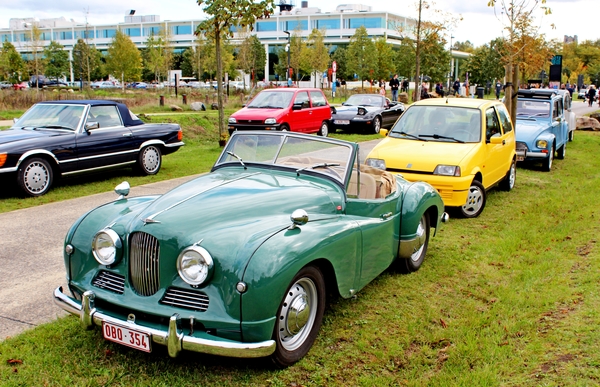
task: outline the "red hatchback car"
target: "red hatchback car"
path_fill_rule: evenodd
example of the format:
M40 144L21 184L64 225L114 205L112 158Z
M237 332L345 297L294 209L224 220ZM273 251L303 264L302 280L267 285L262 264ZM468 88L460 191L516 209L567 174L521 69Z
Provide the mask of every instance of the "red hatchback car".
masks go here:
M258 94L243 108L230 116L228 127L230 135L237 130L270 130L289 131L307 133L314 133L326 137L329 131L328 123L331 118L331 108L324 94L320 89L306 88L277 88L263 90Z

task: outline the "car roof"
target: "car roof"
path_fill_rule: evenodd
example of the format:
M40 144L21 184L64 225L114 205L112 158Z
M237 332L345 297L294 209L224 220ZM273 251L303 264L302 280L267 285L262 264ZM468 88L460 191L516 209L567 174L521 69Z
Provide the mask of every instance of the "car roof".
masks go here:
M518 89L518 97L521 98L546 99L547 100L551 100L554 96L558 96L558 91L554 89Z
M101 106L116 106L120 112L122 120L123 120L124 126L136 126L145 124L144 122L138 119L134 119L130 111L126 105L115 101L107 100L57 100L53 101L46 101L38 102L38 104L61 104Z
M271 88L262 90L262 92L266 92L283 91L317 91L321 92L321 89L315 88L300 88L290 87L292 88L284 87L279 87L275 88Z
M455 107L474 108L481 109L488 106L492 106L501 104L501 101L480 99L468 98L459 98L453 97L451 98L430 98L418 101L412 104L420 106L422 105L429 106L442 106Z

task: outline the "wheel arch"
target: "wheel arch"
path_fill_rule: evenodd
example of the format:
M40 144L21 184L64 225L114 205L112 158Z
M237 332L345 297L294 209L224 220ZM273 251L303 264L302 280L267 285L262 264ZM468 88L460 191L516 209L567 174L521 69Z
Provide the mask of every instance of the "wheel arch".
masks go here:
M52 169L53 174L56 176L61 174L59 166L59 162L55 155L49 151L42 149L38 149L34 150L31 150L24 153L19 159L14 170L18 171L22 163L32 158L40 158L48 161Z
M400 233L399 238L401 243L403 238L413 238L423 214L429 214L430 227L437 230L441 221L441 216L444 211L444 206L443 202L433 187L425 183L418 182L411 184L403 198L402 211L402 220L400 226Z

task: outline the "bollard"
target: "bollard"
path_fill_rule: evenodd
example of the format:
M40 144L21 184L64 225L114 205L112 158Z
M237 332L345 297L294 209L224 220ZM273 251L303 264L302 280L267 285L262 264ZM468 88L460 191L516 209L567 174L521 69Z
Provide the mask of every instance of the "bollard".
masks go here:
M159 104L160 106L164 106L164 101L165 103L164 96L162 95L160 95L159 100Z
M186 94L182 94L182 98L184 106L186 103L187 105L187 96Z

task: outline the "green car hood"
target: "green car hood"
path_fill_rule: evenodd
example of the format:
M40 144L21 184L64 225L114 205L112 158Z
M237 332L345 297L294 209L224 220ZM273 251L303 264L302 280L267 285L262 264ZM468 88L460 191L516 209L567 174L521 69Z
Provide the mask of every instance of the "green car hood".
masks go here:
M451 165L459 165L481 144L477 143L462 143L431 141L420 141L390 138L386 138L372 150L368 157L385 160L387 169L396 169L432 172L438 164Z

